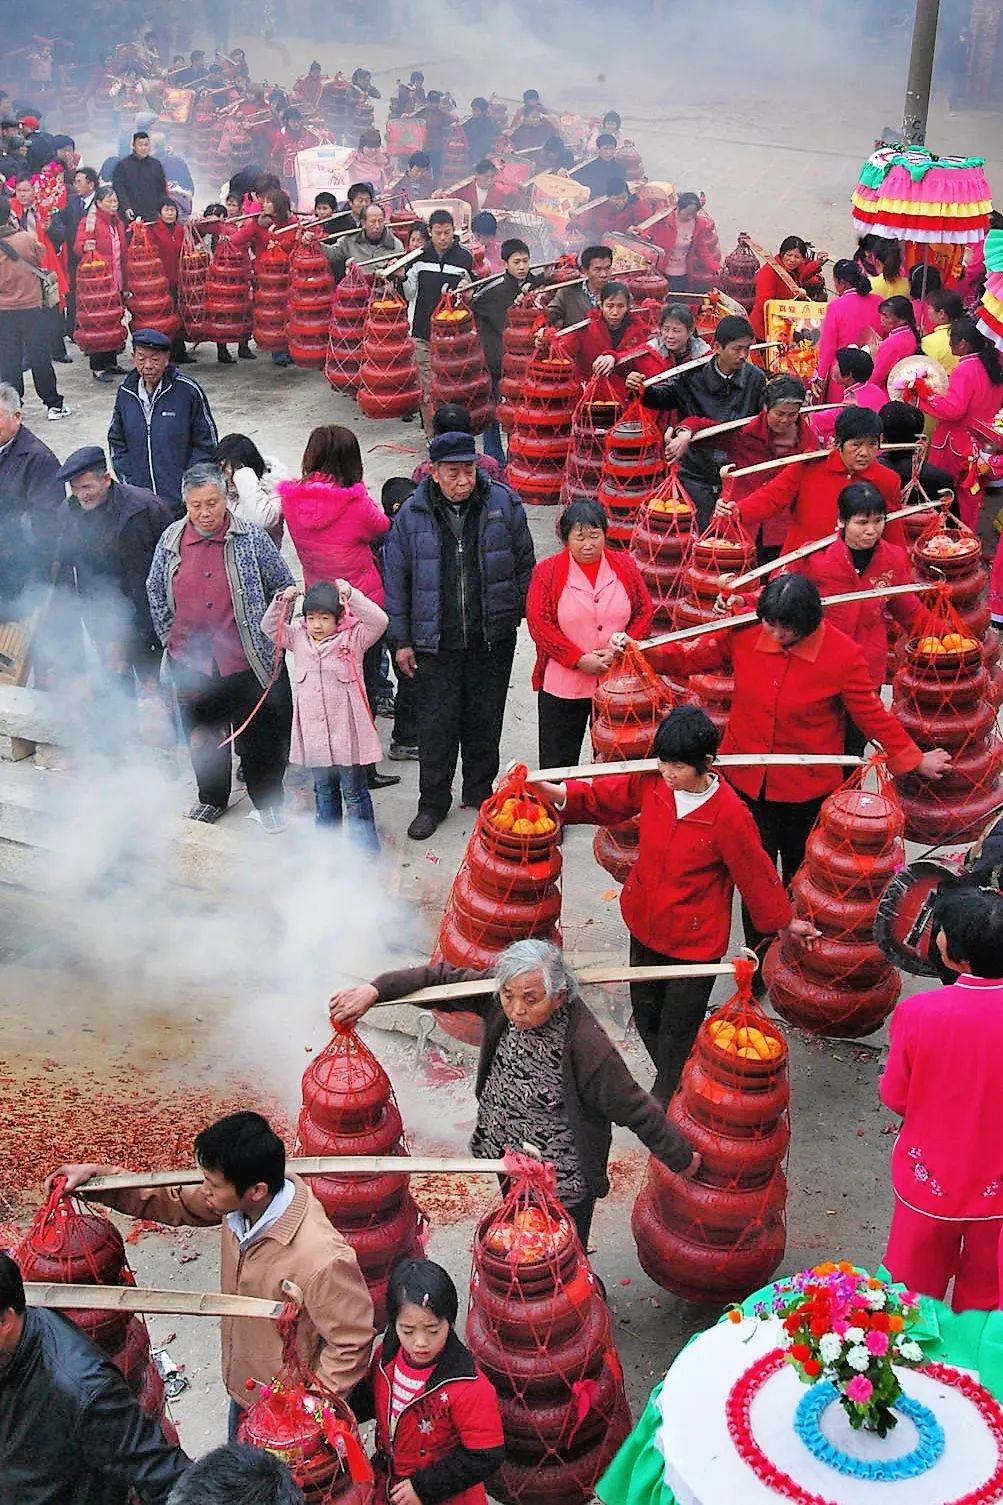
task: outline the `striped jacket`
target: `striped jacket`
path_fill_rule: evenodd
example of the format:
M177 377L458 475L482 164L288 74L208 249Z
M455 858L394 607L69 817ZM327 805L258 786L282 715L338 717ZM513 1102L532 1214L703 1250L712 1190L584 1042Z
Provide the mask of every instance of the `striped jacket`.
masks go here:
M181 512L181 482L184 472L193 464L210 460L219 439L206 394L196 382L169 363L155 395L149 421L138 391L140 379L138 371L131 372L119 386L108 436L111 458L118 480L153 491L179 516Z
M413 338L427 342L430 337L430 319L445 290L454 290L465 277L471 277L473 266L472 255L455 240L440 256L429 243L420 259L411 264L405 279L404 289L408 300L413 302L411 329Z

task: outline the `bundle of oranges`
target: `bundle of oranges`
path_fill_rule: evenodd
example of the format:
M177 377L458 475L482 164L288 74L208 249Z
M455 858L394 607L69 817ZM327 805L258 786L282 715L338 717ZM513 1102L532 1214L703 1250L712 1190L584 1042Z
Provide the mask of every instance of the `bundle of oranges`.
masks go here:
M975 638L952 632L941 637L931 636L926 636L920 639L917 646L917 651L922 654L930 656L956 652L966 652L978 647L978 642Z
M490 823L498 829L511 832L516 836L547 835L555 829L556 823L539 802L525 796L510 796L503 801L500 807L489 815Z
M711 1021L708 1026L709 1037L718 1048L743 1058L767 1061L778 1059L783 1051L781 1041L753 1026L739 1026L728 1020L717 1019Z
M463 308L447 308L435 313L433 317L436 322L453 323L466 320L471 317L469 311Z
M648 511L662 514L677 515L689 513L691 509L688 503L675 499L652 497L647 504Z

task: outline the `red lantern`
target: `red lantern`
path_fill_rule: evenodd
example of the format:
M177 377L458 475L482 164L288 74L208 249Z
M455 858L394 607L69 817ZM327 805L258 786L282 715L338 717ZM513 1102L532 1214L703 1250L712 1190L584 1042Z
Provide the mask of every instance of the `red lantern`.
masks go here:
M681 591L677 601L674 626L679 629L715 621L717 615L715 604L721 592L720 577L725 574L740 575L755 564L755 544L736 518L714 517L701 535L695 539L684 570ZM692 675L689 687L700 699L711 718L722 732L728 719L734 690L734 677L723 675ZM730 485L726 479L723 496L727 499Z
M480 433L493 421L494 413L490 378L485 363L479 335L470 309L453 294L446 293L436 308L430 320L430 364L431 376L430 399L433 409L451 403L461 403L470 413L473 433Z
M254 266L253 336L259 348L274 352L285 352L288 346L287 326L289 313L290 273L289 254L280 242L273 238L256 260Z
M759 258L744 239L740 239L734 250L725 258L721 278L721 288L724 293L751 312L755 300L755 282L760 266Z
M561 487L560 500L562 508L577 500L595 500L599 490L606 441L610 431L622 414L623 404L606 377L593 377L587 382L574 410L568 454Z
M570 448L572 407L579 394L579 386L572 361L561 353L537 352L529 363L520 400L513 404L514 421L509 444L508 475L510 483L526 504L555 505L560 501L565 466Z
M502 370L499 386L500 400L495 414L499 423L508 433L514 420L513 404L521 392L524 379L535 350L535 332L544 322L542 312L531 302L514 302L508 309L502 337Z
M288 352L296 365L308 369L323 369L327 358L331 304L334 291L334 281L329 262L308 236L303 236L297 243L290 259Z
M401 297L384 281L378 280L368 307L364 333L358 404L361 412L370 418L399 417L418 412L421 400L421 390L413 342L408 329L406 305Z
M666 465L661 431L653 414L635 397L607 434L597 499L610 517L606 543L613 548L629 548L634 526L641 507L655 492L665 477Z
M336 288L331 308L328 351L324 369L328 382L337 390L353 393L358 389L362 346L366 316L370 295L370 283L357 264L351 262L345 276Z
M197 344L205 337L204 332L205 308L209 273L212 262L210 250L204 238L196 233L190 222L185 229L179 261L179 279L178 290L179 310L187 338Z
M251 289L252 270L248 251L234 245L228 237L222 237L218 243L206 279L205 302L202 329L205 338L221 344L245 342L252 331Z
M150 227L141 222L135 222L132 229L127 254L127 281L130 294L129 312L132 329L155 329L172 339L180 329L182 323L175 309L167 277L153 241Z
M123 306L120 292L116 290L113 274L105 261L94 252L86 250L77 268L76 291L76 321L74 339L81 351L87 354L117 353L124 349L126 342L126 332L123 320Z
M695 527L695 508L678 475L678 468L673 464L665 480L641 507L632 533L631 552L654 604L655 626L667 630L673 626L677 598L683 579L684 567L688 560Z

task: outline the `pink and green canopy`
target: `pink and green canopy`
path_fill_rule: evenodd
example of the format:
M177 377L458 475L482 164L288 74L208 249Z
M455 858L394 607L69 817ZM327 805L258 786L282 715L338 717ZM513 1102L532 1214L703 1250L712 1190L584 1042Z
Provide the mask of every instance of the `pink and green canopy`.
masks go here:
M985 243L986 287L977 315L978 328L993 341L1003 350L1003 230L993 230L987 235Z
M991 196L984 170L984 157L939 157L920 146L880 147L866 160L852 195L852 221L859 234L876 234L894 239L934 244L963 244L980 242L988 230Z

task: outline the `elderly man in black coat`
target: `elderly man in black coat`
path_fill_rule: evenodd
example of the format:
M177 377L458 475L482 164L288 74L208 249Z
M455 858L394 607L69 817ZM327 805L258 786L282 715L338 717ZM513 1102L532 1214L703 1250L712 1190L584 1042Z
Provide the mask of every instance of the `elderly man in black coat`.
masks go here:
M15 620L30 603L31 588L50 578L56 557L59 536L67 518L64 488L58 477L60 462L52 451L23 424L21 398L12 386L0 383L0 620Z
M85 446L73 452L59 469L58 476L70 489L69 516L60 551L60 582L75 594L81 618L107 672L131 691L137 682L148 693L155 685L161 648L150 614L146 580L158 540L173 519L169 508L151 491L116 481L109 472L104 451L98 446Z

